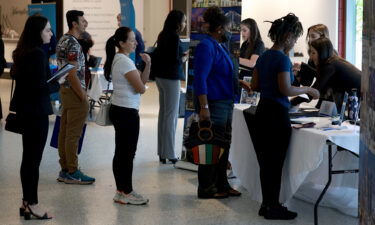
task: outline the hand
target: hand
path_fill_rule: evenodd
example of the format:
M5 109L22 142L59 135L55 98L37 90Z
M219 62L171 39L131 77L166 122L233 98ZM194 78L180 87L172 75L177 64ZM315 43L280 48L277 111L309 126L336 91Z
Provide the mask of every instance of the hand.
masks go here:
M209 109L204 108L200 110L199 115L200 121L210 120L210 114Z
M308 94L314 98L312 99L318 99L320 96L320 94L318 90L314 88L312 88L310 87L308 91Z
M239 85L243 88L248 92L250 92L248 93L252 92L250 85L251 84L243 80L239 80Z
M151 56L150 58L149 54L144 53L140 53L140 55L143 61L147 64L151 64Z
M301 68L301 63L294 63L292 69L294 75L296 76L300 70Z

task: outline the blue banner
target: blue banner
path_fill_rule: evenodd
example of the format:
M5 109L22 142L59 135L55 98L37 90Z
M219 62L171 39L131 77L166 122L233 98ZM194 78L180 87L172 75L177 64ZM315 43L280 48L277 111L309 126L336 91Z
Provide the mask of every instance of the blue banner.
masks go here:
M52 30L55 35L56 33L56 4L54 3L50 3L46 4L34 4L28 5L28 12L29 16L36 14L40 14L48 19L51 25Z
M120 0L121 14L121 26L125 26L131 28L134 32L135 30L135 10L133 4L133 0ZM135 58L135 54L133 52L130 56L130 57L134 62Z

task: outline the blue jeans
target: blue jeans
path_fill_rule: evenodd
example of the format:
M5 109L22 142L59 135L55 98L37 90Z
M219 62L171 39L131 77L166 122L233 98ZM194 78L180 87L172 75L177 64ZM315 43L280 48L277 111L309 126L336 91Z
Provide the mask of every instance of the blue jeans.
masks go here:
M224 153L220 159L218 164L214 165L198 165L198 175L199 189L204 192L205 191L210 192L213 188L217 188L218 191L221 192L227 191L230 187L227 178L227 173L226 173L228 161L229 153L229 149L225 149ZM221 126L225 128L226 138L231 141L232 122L233 106L233 100L216 100L214 101L208 101L209 108L211 121L217 126Z

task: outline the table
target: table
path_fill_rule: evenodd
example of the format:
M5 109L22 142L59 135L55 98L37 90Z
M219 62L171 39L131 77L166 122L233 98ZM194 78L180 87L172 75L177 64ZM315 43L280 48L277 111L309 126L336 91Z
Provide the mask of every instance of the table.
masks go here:
M327 141L350 151L347 151L338 153L335 146L331 149L334 155L332 163L335 170L358 168L358 158L351 153L359 154L359 128L348 123L342 123L348 129L325 131L313 128L307 129L293 129L290 144L283 169L282 182L280 196L280 201L285 202L292 198L293 196L310 202L315 202L324 188L329 177L328 172L328 150ZM233 114L232 131L232 143L229 158L231 162L234 174L238 177L242 184L249 192L251 199L261 202L262 200L261 189L259 175L259 167L256 156L243 113L243 110L250 106L245 104L243 105L235 105ZM343 175L336 175L332 181L331 186L323 200L321 205L335 208L348 215L357 216L358 198L358 178L357 174L347 174ZM320 128L330 124L329 118L313 118Z
M94 107L96 102L98 102L100 106L102 99L103 101L103 91L109 90L109 92L113 90L113 87L112 82L109 82L105 79L104 74L104 70L101 68L99 68L95 70L91 70L91 80L90 85L87 91L87 95L88 95L90 100L89 111L90 119L92 116L92 111Z

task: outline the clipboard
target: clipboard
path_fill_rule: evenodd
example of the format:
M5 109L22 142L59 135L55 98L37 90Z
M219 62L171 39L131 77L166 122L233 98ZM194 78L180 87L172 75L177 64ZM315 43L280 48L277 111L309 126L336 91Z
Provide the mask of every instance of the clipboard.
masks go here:
M60 69L53 74L49 80L47 80L47 83L58 80L63 77L67 76L70 71L75 68L75 66L71 64L67 63L69 64L66 64Z

